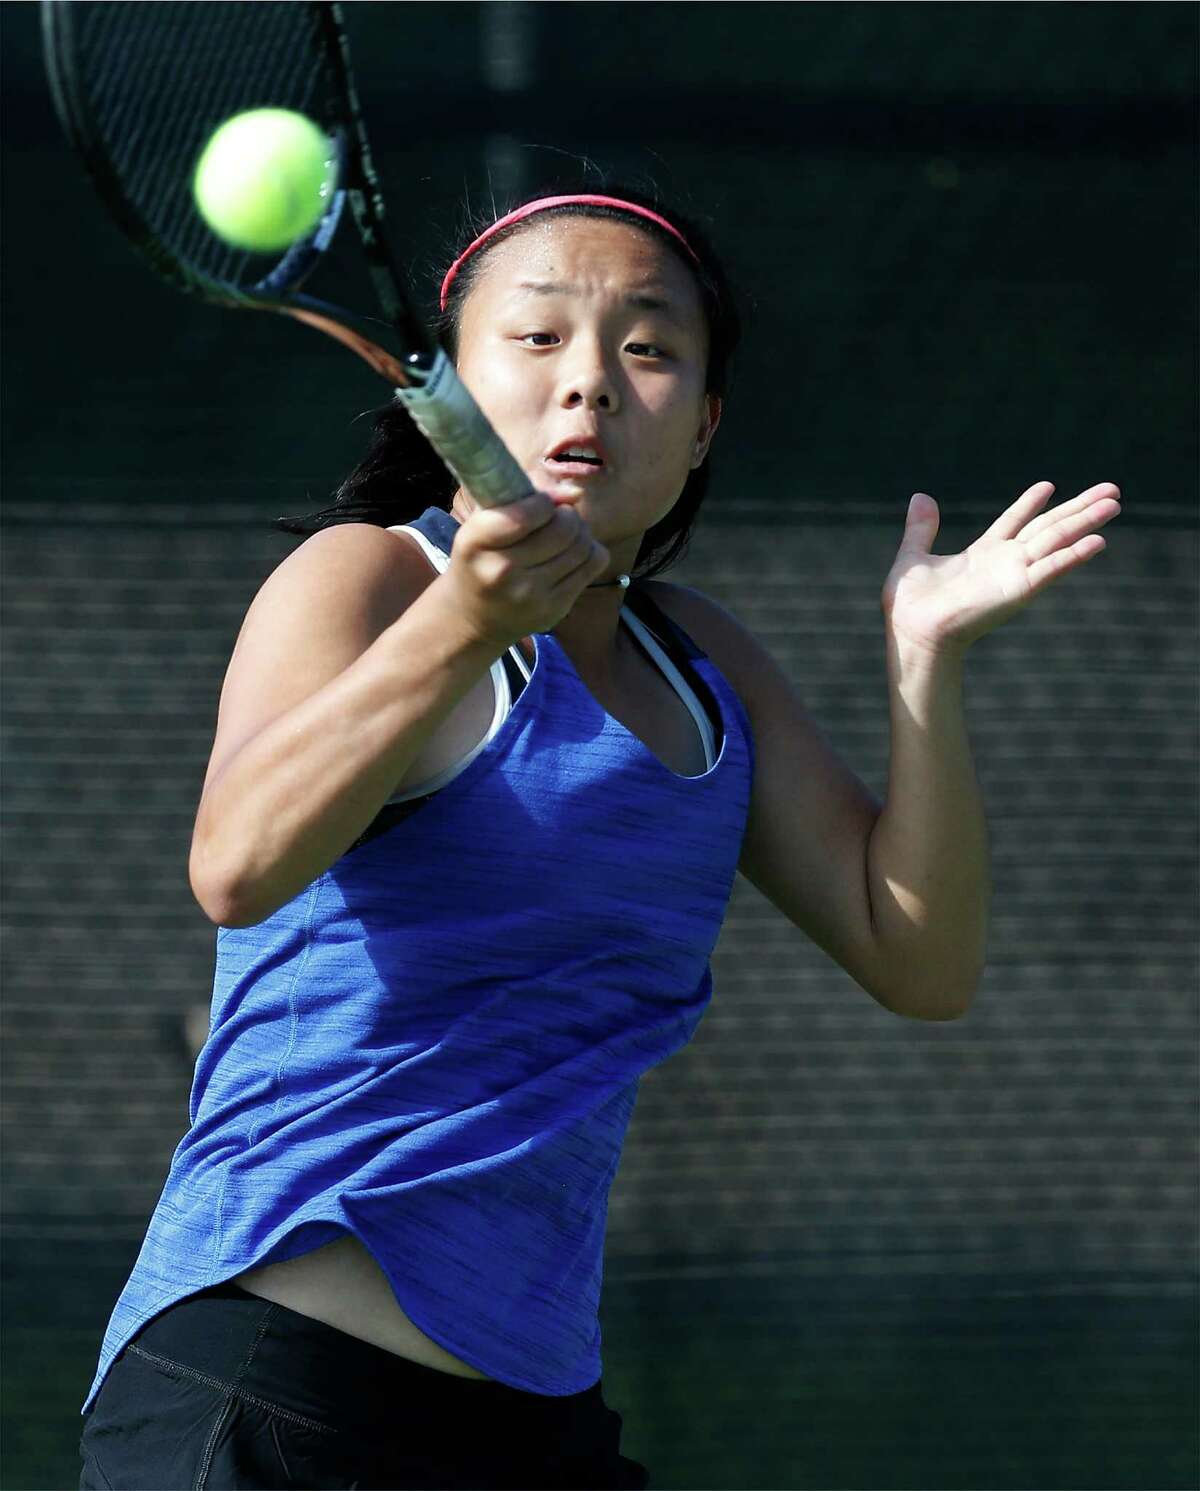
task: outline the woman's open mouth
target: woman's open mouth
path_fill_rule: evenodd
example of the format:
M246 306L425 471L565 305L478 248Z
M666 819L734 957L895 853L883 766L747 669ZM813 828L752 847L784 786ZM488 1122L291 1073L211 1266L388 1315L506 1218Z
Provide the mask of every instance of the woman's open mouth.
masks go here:
M587 479L595 477L607 469L606 454L597 436L590 432L578 432L573 435L563 439L544 456L543 463L558 475Z
M605 463L598 458L581 456L573 454L565 454L561 456L546 457L544 463L551 471L559 475L591 478L602 474L606 469Z

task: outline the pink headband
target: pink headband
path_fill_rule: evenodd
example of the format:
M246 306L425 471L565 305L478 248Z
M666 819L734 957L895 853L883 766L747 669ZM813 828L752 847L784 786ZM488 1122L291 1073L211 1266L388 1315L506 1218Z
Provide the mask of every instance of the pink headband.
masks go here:
M678 230L663 217L651 210L634 203L606 196L585 194L557 196L538 199L509 213L484 230L451 265L442 283L440 294L440 307L445 311L451 284L464 262L496 233L536 212L561 205L576 204L613 207L654 222L673 236L696 263L701 262Z

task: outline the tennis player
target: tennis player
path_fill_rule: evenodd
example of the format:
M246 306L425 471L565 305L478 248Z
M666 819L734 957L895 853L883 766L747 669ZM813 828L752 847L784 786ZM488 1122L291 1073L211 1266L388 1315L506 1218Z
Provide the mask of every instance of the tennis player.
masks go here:
M646 1487L646 1467L620 1453L621 1417L603 1401L598 1313L607 1204L641 1075L689 1041L712 995L710 963L738 868L885 1008L913 1019L957 1019L969 1007L983 968L988 896L984 818L962 719L964 650L1051 579L1104 547L1092 531L1120 510L1109 483L1039 517L1051 486L1034 485L963 555L933 557L937 503L918 493L882 597L894 740L885 806L840 761L767 650L726 610L698 591L656 578L682 551L703 499L739 326L727 278L698 225L660 202L615 186L602 192L549 188L466 234L441 283L442 332L466 384L529 476L530 495L504 508L481 508L445 474L398 405L381 411L368 455L325 512L280 526L309 535L267 580L249 608L226 674L189 865L195 898L218 929L211 1029L197 1060L189 1119L134 1270L114 1309L85 1406L82 1487Z

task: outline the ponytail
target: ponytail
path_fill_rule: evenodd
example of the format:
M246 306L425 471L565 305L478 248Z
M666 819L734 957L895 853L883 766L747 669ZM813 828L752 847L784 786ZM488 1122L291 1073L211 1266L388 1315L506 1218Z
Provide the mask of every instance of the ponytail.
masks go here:
M273 526L286 532L307 536L329 526L350 522L364 522L386 527L411 522L432 505L448 510L458 483L400 403L394 399L374 410L374 426L366 454L335 491L333 504L310 515L276 519Z

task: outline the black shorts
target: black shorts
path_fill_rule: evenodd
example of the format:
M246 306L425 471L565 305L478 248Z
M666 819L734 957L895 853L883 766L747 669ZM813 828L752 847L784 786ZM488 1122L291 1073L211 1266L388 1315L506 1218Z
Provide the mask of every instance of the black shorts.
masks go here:
M604 1404L600 1384L563 1398L530 1393L497 1382L456 1376L412 1361L226 1283L190 1296L150 1321L118 1355L83 1425L81 1491L225 1491L229 1488L354 1488L392 1491L396 1488L560 1488L646 1488L647 1469L619 1453L622 1417Z

